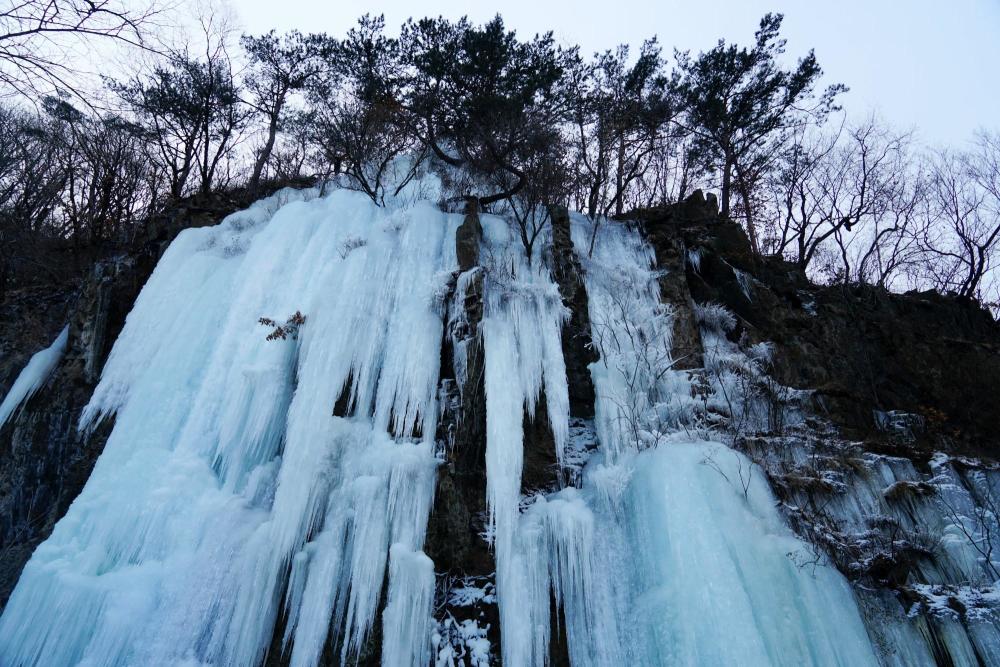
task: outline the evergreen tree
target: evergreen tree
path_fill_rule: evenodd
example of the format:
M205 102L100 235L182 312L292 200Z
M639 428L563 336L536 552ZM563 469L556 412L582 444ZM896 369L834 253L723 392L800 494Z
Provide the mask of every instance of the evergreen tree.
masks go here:
M752 185L793 129L800 124L820 121L835 108L835 97L847 88L839 84L828 86L817 99L813 92L822 72L812 50L792 69L783 69L779 60L785 49L785 40L778 37L783 17L779 14L768 14L763 17L753 46L749 49L720 41L714 48L693 58L687 53L677 53L680 75L677 91L686 110L684 127L696 137L696 148L721 171L721 211L724 216L730 215L734 180L742 200L748 233L755 250L759 250L752 212Z

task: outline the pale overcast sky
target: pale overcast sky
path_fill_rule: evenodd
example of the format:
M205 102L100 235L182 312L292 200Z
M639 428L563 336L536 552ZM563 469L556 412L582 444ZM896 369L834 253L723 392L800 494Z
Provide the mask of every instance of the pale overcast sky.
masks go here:
M579 45L587 53L625 43L636 45L655 33L669 54L674 46L695 52L709 48L720 38L748 44L761 16L769 10L784 13L789 56L798 56L813 47L829 82L844 82L852 89L842 100L851 113L860 114L875 109L889 122L904 128L916 128L924 141L934 144L963 144L979 126L1000 130L1000 0L769 0L604 0L512 0L489 5L456 0L388 1L379 3L342 0L230 0L244 31L255 33L293 29L342 35L362 13L383 14L393 31L409 16L468 16L479 23L501 12L508 26L528 35L551 30L562 43Z

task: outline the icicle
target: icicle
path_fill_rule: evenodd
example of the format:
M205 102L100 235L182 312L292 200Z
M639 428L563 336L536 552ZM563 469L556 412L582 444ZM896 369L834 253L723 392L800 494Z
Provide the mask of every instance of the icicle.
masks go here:
M433 561L420 551L413 551L400 543L395 543L390 550L389 596L383 618L382 653L382 665L386 667L426 667L430 662L430 632L435 582Z
M33 355L16 379L4 399L0 404L0 427L2 427L18 408L22 406L38 391L61 360L66 348L68 340L69 327L67 325L49 347L40 351Z
M484 215L485 268L485 308L483 326L487 412L487 499L497 561L497 584L505 663L515 666L541 664L546 660L548 624L548 582L544 577L545 565L540 552L519 546L519 540L541 539L537 533L519 534L519 510L523 452L523 419L526 412L532 418L543 388L559 460L563 454L568 433L568 394L565 365L561 350L561 328L566 314L557 289L547 272L536 264L529 266L505 220Z
M562 493L563 511L548 511L552 542L559 544L552 557L570 635L575 627L606 627L609 620L629 618L632 626L601 636L588 657L571 643L573 664L622 664L876 664L876 660L848 583L832 567L814 558L815 568L802 567L812 553L782 522L762 471L742 455L721 444L703 441L684 428L693 410L688 378L673 369L670 349L671 313L661 306L651 252L635 231L618 224L600 226L593 257L583 261L594 337L602 359L591 366L597 396L596 425L602 451L585 471L582 490ZM587 573L609 567L612 553L628 553L630 561L610 592L598 593L592 586L601 579ZM574 218L573 237L578 253L585 258L591 232L590 222L581 216ZM621 611L623 594L632 613ZM624 662L615 651L628 651ZM605 562L592 566L595 555Z
M311 545L308 569L308 578L305 585L293 582L302 587L302 593L289 589L293 594L289 601L294 604L294 616L288 620L295 625L294 640L290 664L294 667L309 667L318 663L326 641L333 617L333 610L338 598L338 588L341 582L341 570L343 562L343 546L345 526L344 521L332 521L333 525L319 534Z

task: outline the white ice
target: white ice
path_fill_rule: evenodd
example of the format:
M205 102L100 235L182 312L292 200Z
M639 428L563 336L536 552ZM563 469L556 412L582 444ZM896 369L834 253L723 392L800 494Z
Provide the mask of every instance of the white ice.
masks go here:
M591 366L597 400L596 425L600 449L585 470L581 491L564 490L554 497L573 504L572 512L547 513L562 526L548 533L576 545L550 548L549 561L571 561L555 570L574 574L557 588L563 598L573 664L629 664L854 665L877 664L851 589L842 575L821 560L784 524L762 471L742 455L717 442L707 441L694 416L699 408L686 373L674 370L669 337L672 313L661 302L651 251L635 229L614 222L600 226L592 258L587 256L591 229L589 220L576 215L572 234L584 265L594 339L602 358ZM565 590L585 590L586 605L570 605Z
M66 326L50 346L34 354L18 376L0 405L0 427L42 387L62 358L68 342L69 327Z
M635 617L643 664L674 665L701 664L780 665L869 665L878 664L850 588L845 578L791 533L775 509L775 500L761 471L742 455L716 442L677 442L638 454L633 464L634 473L625 498L630 550L636 570Z
M364 645L374 625L388 565L391 614L427 606L427 565L420 551L433 496L436 465L432 445L443 321L436 299L442 278L455 268L454 232L461 219L426 203L379 208L355 191L284 191L212 227L186 230L171 244L131 311L80 426L87 429L100 419L114 419L114 429L85 489L28 563L0 621L0 663L7 665L254 665L265 655L280 612L289 614L284 645L294 664L313 664L329 642L348 659ZM394 634L393 655L424 657L428 632L415 624ZM296 337L269 341L261 316L282 323L298 310L307 318ZM349 392L352 414L345 418L332 415L342 388Z
M503 218L483 215L485 307L482 326L485 351L485 382L487 409L487 445L486 450L487 494L497 567L496 577L502 632L502 651L506 665L540 664L548 650L548 588L542 572L545 565L536 530L519 530L523 452L524 416L534 417L538 400L544 391L548 422L552 427L557 457L561 458L568 434L569 407L565 365L561 347L561 329L566 313L557 288L537 256L529 263L515 233Z
M381 626L383 665L413 665L440 664L484 664L490 649L484 628L472 623L433 626L434 568L422 550L438 467L434 443L443 316L441 297L456 266L454 234L461 218L405 196L381 209L356 192L284 191L211 228L185 230L171 245L135 304L82 419L82 429L113 418L113 432L85 489L26 567L0 622L0 663L7 665L258 665L273 640L295 665L312 666L332 650L344 664L366 651L373 632ZM553 631L565 632L573 665L865 665L877 662L849 584L784 525L762 471L741 454L715 441L697 416L714 397L695 397L689 374L673 369L671 308L661 302L652 252L636 230L614 222L602 225L589 258L590 221L573 217L574 242L583 262L594 340L602 358L591 367L597 398L594 428L599 445L577 478L581 485L529 498L522 495L524 417L534 418L543 395L559 461L567 461L570 405L560 335L566 312L540 252L529 263L507 221L486 215L483 248L487 496L505 666L545 665ZM282 324L296 311L306 316L296 335L269 341L261 316ZM285 632L273 636L282 615Z

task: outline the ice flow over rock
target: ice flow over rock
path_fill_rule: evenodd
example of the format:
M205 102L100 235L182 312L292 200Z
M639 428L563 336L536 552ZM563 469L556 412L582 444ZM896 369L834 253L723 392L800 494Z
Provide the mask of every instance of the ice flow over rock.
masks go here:
M331 652L344 665L365 654L378 634L383 665L426 665L430 662L435 564L421 551L436 484L437 390L448 281L456 270L455 231L462 219L425 202L379 208L354 191L283 191L213 227L187 230L169 247L131 312L80 425L84 429L113 418L113 433L85 489L26 567L0 622L0 663L14 665L257 665L269 650L283 650L293 665L315 665ZM876 661L850 588L841 575L822 563L806 569L795 558L807 549L781 521L764 477L747 459L691 428L694 400L687 376L671 369L669 308L661 305L650 251L635 229L604 224L584 265L594 339L601 357L591 368L597 397L595 425L599 446L585 466L579 486L523 498L524 422L544 402L559 460L567 448L569 405L560 335L567 314L540 252L529 262L504 218L484 215L486 446L488 522L496 559L502 645L492 652L512 667L547 664L552 633L564 630L573 665L801 664L862 666ZM306 320L283 338L257 322L263 316L280 325L298 311ZM581 259L589 254L590 220L574 218L573 233Z

